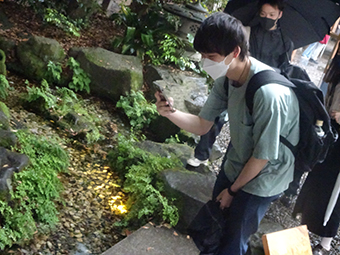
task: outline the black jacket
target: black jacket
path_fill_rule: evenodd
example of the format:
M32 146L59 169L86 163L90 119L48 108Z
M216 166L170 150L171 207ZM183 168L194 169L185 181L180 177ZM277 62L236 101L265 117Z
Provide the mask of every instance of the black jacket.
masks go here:
M251 27L251 31L249 41L249 50L252 56L257 59L266 64L273 67L278 68L285 62L289 62L294 47L293 42L288 38L283 35L280 28L273 30L265 30L260 24L255 26Z

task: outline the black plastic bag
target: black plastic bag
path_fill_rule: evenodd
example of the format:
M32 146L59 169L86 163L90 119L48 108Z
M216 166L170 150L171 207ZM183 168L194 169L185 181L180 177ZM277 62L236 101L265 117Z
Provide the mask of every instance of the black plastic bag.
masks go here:
M217 253L221 242L221 240L226 222L226 211L219 208L220 203L210 200L203 206L190 224L188 228L188 232L191 237L200 251L200 255L213 255Z

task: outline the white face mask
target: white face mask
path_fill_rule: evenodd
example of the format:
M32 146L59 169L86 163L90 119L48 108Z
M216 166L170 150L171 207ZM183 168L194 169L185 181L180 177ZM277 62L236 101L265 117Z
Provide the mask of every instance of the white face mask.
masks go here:
M203 58L202 61L202 68L215 80L220 77L223 76L225 76L230 66L234 59L233 57L232 61L227 65L226 66L225 61L227 57L227 55L224 60L220 62L216 62L211 60L207 58Z

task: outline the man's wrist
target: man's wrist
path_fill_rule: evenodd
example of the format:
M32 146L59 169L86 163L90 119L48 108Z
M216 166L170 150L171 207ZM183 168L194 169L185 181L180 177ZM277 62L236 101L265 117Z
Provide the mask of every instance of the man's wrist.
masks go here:
M237 192L232 191L231 187L229 187L228 190L228 194L233 197L237 195Z

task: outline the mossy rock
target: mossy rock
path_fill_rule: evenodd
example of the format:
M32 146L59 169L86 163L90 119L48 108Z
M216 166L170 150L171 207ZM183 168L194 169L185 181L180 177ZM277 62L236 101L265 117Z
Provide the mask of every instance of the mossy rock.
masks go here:
M22 73L28 77L33 79L42 80L45 76L47 69L47 65L50 60L56 63L59 63L63 61L65 57L65 52L61 46L56 40L37 36L32 36L28 41L22 42L18 45L17 50L17 56L20 63L22 67Z
M141 61L138 57L119 54L100 48L72 48L68 54L77 60L84 71L90 75L91 79L90 88L92 92L101 97L117 102L123 94L123 96L132 90L137 91L141 89L143 85L143 67Z

